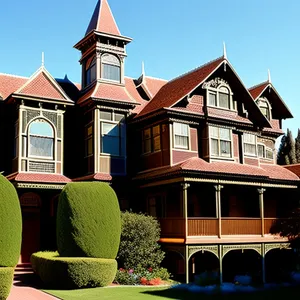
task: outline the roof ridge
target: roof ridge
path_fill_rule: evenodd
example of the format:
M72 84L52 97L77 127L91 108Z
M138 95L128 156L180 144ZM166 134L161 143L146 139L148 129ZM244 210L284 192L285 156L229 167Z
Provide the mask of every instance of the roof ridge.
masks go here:
M18 75L11 74L5 73L0 72L0 75L2 75L18 78L28 79L31 77L29 77Z
M268 81L268 80L265 81L255 85L248 88L248 90L251 90L260 86L267 83L270 84Z
M170 83L185 76L190 74L206 66L219 60L220 59L221 59L225 60L223 56L221 56L217 58L208 62L193 69L178 76L167 82Z

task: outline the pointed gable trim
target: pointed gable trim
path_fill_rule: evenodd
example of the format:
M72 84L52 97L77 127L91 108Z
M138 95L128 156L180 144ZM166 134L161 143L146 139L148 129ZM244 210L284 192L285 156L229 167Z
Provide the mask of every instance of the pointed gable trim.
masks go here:
M100 32L106 33L118 36L122 35L121 34L115 20L107 0L98 0L97 4L91 19L85 35L86 36L92 31L94 30Z
M15 92L13 93L13 97L20 97L25 96L35 98L39 98L53 100L57 100L66 104L75 104L67 95L47 70L42 66ZM46 80L45 84L48 86L39 86L38 81L42 77ZM33 87L36 81L37 87Z
M271 82L267 81L253 87L249 88L249 91L255 101L260 97L261 97L266 90L267 88L271 88L275 94L281 102L283 106L282 109L284 110L282 111L284 114L284 118L293 118L293 116L291 112Z

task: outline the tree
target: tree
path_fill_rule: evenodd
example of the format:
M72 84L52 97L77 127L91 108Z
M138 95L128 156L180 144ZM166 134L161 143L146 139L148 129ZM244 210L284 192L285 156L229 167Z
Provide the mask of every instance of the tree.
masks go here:
M277 162L278 164L282 165L286 165L293 164L297 163L296 154L295 140L293 138L292 133L288 128L287 130L287 134L285 134L282 138L280 146L278 151Z
M300 164L300 129L298 129L298 134L295 140L296 158L298 164L299 162Z

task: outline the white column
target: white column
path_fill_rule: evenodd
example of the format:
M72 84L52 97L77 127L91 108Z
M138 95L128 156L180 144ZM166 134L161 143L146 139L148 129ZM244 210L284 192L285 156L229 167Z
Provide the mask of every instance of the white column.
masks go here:
M266 190L263 188L258 188L257 190L259 194L259 203L260 209L261 225L261 234L263 238L264 235L264 199L263 195Z
M224 187L221 185L215 185L216 195L216 209L218 221L218 237L221 238L222 227L221 220L221 189Z
M186 245L185 246L185 265L186 281L187 285L189 282L189 258L188 247L190 246Z

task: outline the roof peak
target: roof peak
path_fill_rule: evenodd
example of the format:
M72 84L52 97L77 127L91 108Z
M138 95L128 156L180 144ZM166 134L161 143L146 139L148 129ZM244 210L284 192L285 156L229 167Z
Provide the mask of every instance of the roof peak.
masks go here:
M174 78L168 82L170 83L181 78L198 70L219 60L224 60L224 57L222 56L220 57L219 57L206 63L195 68Z
M94 30L98 32L102 32L108 34L114 35L121 36L121 34L115 20L107 0L98 0L98 1L87 29L85 35L86 36L92 31Z

